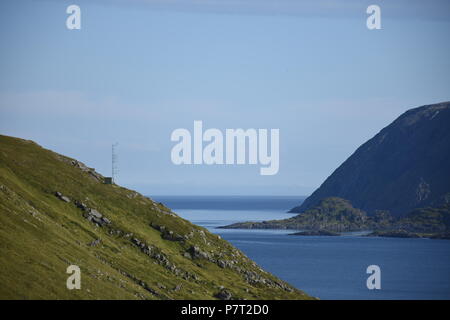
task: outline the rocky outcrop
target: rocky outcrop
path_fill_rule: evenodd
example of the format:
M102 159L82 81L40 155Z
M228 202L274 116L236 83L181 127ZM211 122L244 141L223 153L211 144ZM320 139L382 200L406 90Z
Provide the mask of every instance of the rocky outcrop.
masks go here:
M153 224L150 224L151 227L161 232L161 236L164 240L175 241L184 241L190 237L186 236L184 237L179 234L176 233L171 230L169 230L164 226L159 225L155 224L151 223Z
M90 178L96 181L97 182L103 183L105 181L105 177L100 174L96 172L94 168L90 168L80 161L64 156L59 154L55 154L55 157L60 161L62 161L68 163L73 166L77 168L81 171L88 174Z
M229 291L225 289L222 289L215 295L217 299L224 300L232 300L233 298L233 296L230 291Z
M101 242L101 240L100 239L96 239L94 240L88 244L88 246L97 247Z
M87 220L97 224L97 225L102 226L108 225L111 224L111 221L96 210L91 208L88 208L84 213L83 215Z
M202 251L199 247L195 246L191 246L187 251L192 259L202 259L211 260L211 256L206 252Z
M61 200L67 203L71 203L69 202L71 201L69 197L65 196L60 192L56 191L55 194L56 197Z

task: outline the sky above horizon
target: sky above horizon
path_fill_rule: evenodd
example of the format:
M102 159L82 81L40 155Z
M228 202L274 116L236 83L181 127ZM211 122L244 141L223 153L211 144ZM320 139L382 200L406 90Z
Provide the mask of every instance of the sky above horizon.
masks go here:
M0 1L0 133L35 141L44 147L77 159L107 176L111 175L111 144L118 142L118 183L148 195L308 195L360 146L406 110L418 106L450 100L450 41L450 1L412 1L260 0L214 1L182 0L42 1ZM179 127L193 130L193 120L202 120L204 128L218 128L224 132L228 128L278 128L280 132L280 168L277 175L259 176L259 165L173 165L169 154L175 143L170 140L171 132ZM371 3L381 6L382 30L368 30L366 9ZM66 7L75 3L81 7L81 30L67 30Z

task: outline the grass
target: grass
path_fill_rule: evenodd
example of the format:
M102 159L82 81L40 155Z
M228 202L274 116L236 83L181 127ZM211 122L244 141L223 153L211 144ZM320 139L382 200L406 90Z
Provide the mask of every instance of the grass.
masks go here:
M30 141L0 135L0 283L0 298L5 299L213 299L223 286L237 299L309 299L309 296L261 269L241 252L219 237L179 217L169 209L131 190L115 185L105 185L88 171L81 170L73 160L45 149ZM75 205L75 200L99 211L113 223L107 226L98 226L84 217L82 210ZM66 285L66 268L72 264L79 265L81 273L81 290L67 290ZM146 254L132 242L133 237L153 247L156 252L165 256L175 271L156 258ZM161 232L149 225L163 226L175 234L185 237L184 241L163 240ZM190 257L185 254L193 245L209 255L207 259ZM68 204L55 196L56 190L71 199ZM100 244L94 247L88 244L97 239L101 239ZM223 268L219 266L218 260L227 262L229 266Z

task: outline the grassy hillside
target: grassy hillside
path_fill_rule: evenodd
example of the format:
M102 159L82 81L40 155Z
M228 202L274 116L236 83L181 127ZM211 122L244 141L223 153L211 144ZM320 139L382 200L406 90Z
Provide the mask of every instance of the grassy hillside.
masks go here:
M218 236L181 218L162 204L156 203L134 191L115 185L104 185L102 176L77 161L42 148L34 142L0 135L0 283L0 298L5 299L244 299L306 299L307 295L261 269L241 252ZM66 268L73 263L81 268L81 290L68 290L66 286Z

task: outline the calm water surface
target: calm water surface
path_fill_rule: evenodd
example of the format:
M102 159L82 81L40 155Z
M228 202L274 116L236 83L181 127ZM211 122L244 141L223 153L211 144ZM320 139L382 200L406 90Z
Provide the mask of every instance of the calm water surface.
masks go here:
M216 227L243 221L258 221L287 218L294 215L285 212L305 199L301 197L151 197L164 203L184 218L204 227L226 239L241 250L263 268L311 295L324 299L450 299L450 240L383 238L367 238L358 233L348 234L340 237L316 236L288 236L293 231L279 230L244 230L218 229ZM381 267L381 290L368 290L366 286L366 267L373 264Z

